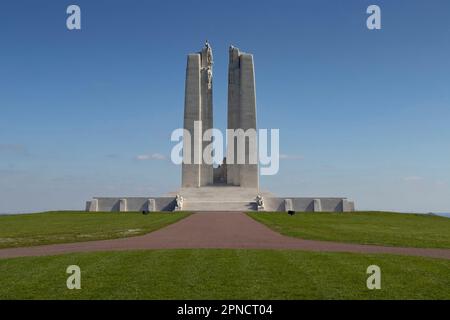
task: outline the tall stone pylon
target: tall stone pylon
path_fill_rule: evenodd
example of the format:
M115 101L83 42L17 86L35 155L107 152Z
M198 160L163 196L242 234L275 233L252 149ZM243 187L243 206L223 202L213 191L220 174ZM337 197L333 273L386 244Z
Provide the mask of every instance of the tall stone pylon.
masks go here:
M213 165L204 163L203 158L203 151L209 142L202 139L204 132L213 127L212 90L212 67L213 61L212 48L206 40L205 46L200 52L189 54L187 60L185 91L184 124L184 129L190 133L190 139L185 136L183 140L182 187L199 187L209 185L213 183ZM190 149L190 153L185 151Z
M238 48L230 45L229 52L228 89L228 122L227 127L232 130L241 129L248 133L253 130L256 134L256 94L254 68L253 55L246 53L240 52ZM259 180L258 163L251 163L249 159L258 159L257 154L257 143L251 145L245 137L245 150L239 150L237 140L234 136L232 139L228 139L227 152L227 184L249 188L259 188ZM245 164L238 164L238 153L243 151L245 158ZM229 142L233 139L233 143ZM233 153L233 157L229 156Z

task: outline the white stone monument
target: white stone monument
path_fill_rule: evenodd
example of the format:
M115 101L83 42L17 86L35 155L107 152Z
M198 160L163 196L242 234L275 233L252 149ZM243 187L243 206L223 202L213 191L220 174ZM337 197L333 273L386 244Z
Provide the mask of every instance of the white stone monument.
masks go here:
M205 131L213 127L213 55L211 46L207 40L200 52L187 54L184 112L184 129L189 132L191 139L183 138L183 156L181 189L162 197L97 197L86 203L86 211L139 211L143 212L162 211L294 211L328 211L339 212L354 211L354 203L344 198L330 198L278 197L270 193L260 191L257 146L246 139L240 141L244 146L243 151L238 148L238 137L228 137L227 154L221 165L217 168L203 162L203 152L210 142L202 139ZM227 129L240 129L246 133L257 130L256 111L256 91L253 55L242 52L234 46L229 47L228 82L228 109ZM244 163L238 163L238 156L244 155ZM191 151L188 158L187 148ZM253 163L250 159L257 159Z

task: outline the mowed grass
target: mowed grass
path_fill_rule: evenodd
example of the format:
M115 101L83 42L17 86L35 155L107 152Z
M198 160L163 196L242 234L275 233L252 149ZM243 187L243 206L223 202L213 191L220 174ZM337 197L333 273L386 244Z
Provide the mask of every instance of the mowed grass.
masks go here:
M5 216L0 216L0 248L41 245L46 244L75 242L116 238L132 236L143 234L150 232L177 221L187 216L187 213L151 213L147 215L132 212L120 213L55 212Z
M90 253L55 256L18 258L0 260L0 299L222 299L450 299L450 260L390 255L373 255L342 253L324 253L283 250L253 250L197 249L193 250L160 250ZM66 268L70 265L78 265L81 269L81 290L69 290L66 286ZM368 266L375 264L381 268L381 290L368 290L366 285L367 277L366 271Z
M285 235L305 239L332 241L367 244L373 244L391 246L434 248L450 248L450 218L417 214L407 214L380 212L356 212L354 213L297 213L291 216L286 213L248 213L251 217L276 231Z

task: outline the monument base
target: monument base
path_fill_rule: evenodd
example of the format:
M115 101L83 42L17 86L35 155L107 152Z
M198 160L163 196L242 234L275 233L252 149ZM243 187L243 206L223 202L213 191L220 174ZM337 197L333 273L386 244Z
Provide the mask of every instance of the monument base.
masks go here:
M163 197L96 197L92 200L87 202L86 207L86 211L93 212L99 211L104 212L125 212L129 211L138 212L167 211L188 211L192 212L205 211L281 211L314 212L349 212L354 211L354 203L345 198L315 197L279 197L267 192L262 192L255 188L246 188L234 186L222 185L224 186L208 186L196 188L182 188L176 192L167 195ZM177 206L176 195L181 196L183 200L181 208ZM258 194L262 197L257 199Z

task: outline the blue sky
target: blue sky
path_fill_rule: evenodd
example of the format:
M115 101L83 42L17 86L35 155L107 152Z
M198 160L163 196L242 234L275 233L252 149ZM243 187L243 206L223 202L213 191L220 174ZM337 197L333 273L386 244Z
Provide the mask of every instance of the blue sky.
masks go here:
M261 188L282 195L313 196L346 196L356 201L357 209L416 211L450 211L450 2L446 1L218 1L15 1L1 1L0 13L0 212L18 212L57 209L80 209L91 196L159 195L179 188L181 169L162 157L168 157L174 144L170 142L171 131L182 126L186 54L199 50L207 38L214 49L214 126L224 130L226 123L228 46L232 44L254 54L259 128L280 128L280 149L285 158L281 160L279 175L261 177ZM77 3L82 9L82 31L68 31L66 27L66 7ZM382 9L382 30L371 31L366 28L366 7L377 3ZM147 160L138 160L138 155L149 155Z

